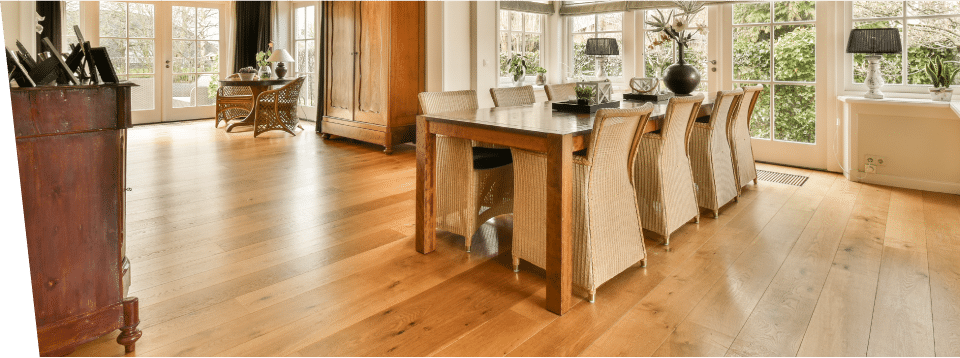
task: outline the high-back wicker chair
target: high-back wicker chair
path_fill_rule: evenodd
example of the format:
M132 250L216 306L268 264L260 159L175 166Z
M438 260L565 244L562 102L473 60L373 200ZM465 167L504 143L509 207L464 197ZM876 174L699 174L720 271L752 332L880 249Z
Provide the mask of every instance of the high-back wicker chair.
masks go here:
M603 109L597 112L590 141L585 156L574 155L573 171L573 284L587 291L589 301L593 303L597 287L637 263L645 266L646 254L637 204L633 196L624 194L634 192L634 168L640 136L653 109L652 103L635 109ZM514 154L516 176L515 187L514 232L512 250L514 270L518 272L520 258L539 267L545 267L546 243L545 218L547 161L545 154L515 149Z
M496 107L504 107L526 105L532 104L536 102L534 91L532 86L527 86L500 88L490 88L490 92L493 100Z
M464 237L466 252L470 251L473 235L482 224L493 217L513 212L513 167L509 149L497 149L474 147L470 140L443 136L437 136L437 176L436 215L438 228ZM439 113L455 111L475 111L478 107L476 91L472 90L443 92L422 92L418 97L423 113Z
M218 127L222 120L225 124L231 120L245 117L250 114L253 107L253 102L252 91L250 87L242 86L220 86L217 91L216 104L215 127ZM239 78L239 74L231 74L227 79L235 79Z
M699 223L699 209L697 204L691 166L687 154L686 145L691 129L704 98L703 94L694 96L674 97L669 100L659 133L647 133L642 137L636 169L639 182L636 186L636 194L643 227L663 236L665 245L669 245L670 234L684 224L692 219Z
M759 97L763 89L763 85L742 87L744 94L738 110L728 126L728 135L733 157L734 170L736 174L738 192L752 180L757 184L757 174L751 142L751 138L749 126L751 118Z
M697 186L697 199L699 206L712 211L715 218L719 216L719 208L732 200L737 200L739 195L730 146L727 134L728 124L732 117L736 115L744 92L739 90L718 92L714 104L713 110L708 123L695 122L688 146L688 151L694 175L694 181Z
M565 84L545 85L544 88L549 101L564 101L568 100L572 96L576 96L575 89L577 85L576 83L567 83Z
M254 126L254 137L271 130L281 130L296 136L295 130L298 128L303 129L299 124L299 118L297 112L297 108L300 90L305 80L305 77L300 77L277 89L264 91L260 93L257 99L255 108L256 114Z

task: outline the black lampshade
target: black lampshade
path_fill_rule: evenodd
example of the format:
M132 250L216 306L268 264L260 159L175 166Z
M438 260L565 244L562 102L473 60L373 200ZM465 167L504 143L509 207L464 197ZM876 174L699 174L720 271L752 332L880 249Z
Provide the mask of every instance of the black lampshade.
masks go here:
M619 55L619 48L616 39L612 38L592 38L587 40L585 52L586 55L607 56L614 56Z
M870 54L893 53L902 53L900 33L896 28L878 28L876 29L855 29L851 31L848 41L846 53L866 53Z

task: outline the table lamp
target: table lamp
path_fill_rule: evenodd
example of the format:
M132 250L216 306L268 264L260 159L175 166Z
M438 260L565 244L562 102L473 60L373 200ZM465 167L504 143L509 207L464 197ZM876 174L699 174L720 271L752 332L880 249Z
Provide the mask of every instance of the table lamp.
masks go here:
M606 80L607 78L605 67L607 56L615 56L619 55L619 49L616 39L612 38L592 38L587 40L585 51L585 55L595 56L597 57L599 70L599 80Z
M287 71L284 65L284 62L294 62L294 60L288 52L283 49L280 49L273 51L272 55L266 60L269 62L273 62L278 63L277 67L275 71L278 79L283 79Z
M862 53L867 54L866 59L869 65L868 69L864 82L868 88L868 92L864 96L865 98L882 99L884 96L880 89L884 84L884 80L880 69L880 54L893 53L902 53L900 34L896 28L877 28L875 29L855 29L851 31L848 41L846 53Z

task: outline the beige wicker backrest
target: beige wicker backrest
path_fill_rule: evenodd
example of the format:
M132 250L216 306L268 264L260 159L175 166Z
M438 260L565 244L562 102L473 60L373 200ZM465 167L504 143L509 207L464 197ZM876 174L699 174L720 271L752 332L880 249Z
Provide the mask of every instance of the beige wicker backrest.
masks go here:
M236 79L240 78L239 74L235 73L230 75L226 78L229 79Z
M665 143L672 143L672 147L676 147L685 152L692 127L695 121L696 116L699 112L700 106L705 97L701 93L694 96L677 96L670 98L664 117L660 125L661 131L661 135Z
M479 108L476 91L474 90L462 90L460 91L434 92L422 92L418 96L421 109L424 114L434 114L448 112L471 110L476 110Z
M568 84L545 85L545 91L549 101L564 101L568 100L572 96L576 96L575 89L577 85L576 83L566 83Z
M634 183L633 176L635 163L643 130L654 108L653 103L648 103L638 108L630 109L601 109L596 114L586 157L592 165L591 173L595 170L606 171L612 171L611 166L616 166L616 170L626 170L631 182ZM591 179L592 181L595 175L591 174ZM623 168L618 167L623 164Z
M746 126L746 132L749 132L749 125L751 117L759 97L763 89L763 85L758 85L756 86L748 86L741 88L743 92L743 97L740 105L735 115L728 125L728 131L732 130L734 126Z
M533 87L528 85L528 86L501 88L491 88L490 92L496 107L518 106L532 104L536 102L535 96L533 91Z
M738 89L730 91L718 91L713 106L713 110L711 114L709 123L714 133L720 133L725 136L728 124L737 113L740 105L744 90Z

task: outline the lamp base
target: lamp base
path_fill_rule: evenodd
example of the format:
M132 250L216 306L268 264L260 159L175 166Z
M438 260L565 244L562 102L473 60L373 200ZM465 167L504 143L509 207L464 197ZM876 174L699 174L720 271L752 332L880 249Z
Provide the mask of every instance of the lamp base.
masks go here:
M881 56L877 55L869 55L865 57L868 62L868 69L867 74L864 80L864 84L868 87L868 91L864 96L864 98L877 99L883 99L885 95L881 92L880 88L885 84L883 78L880 68L880 62Z
M275 71L276 74L278 79L283 79L286 73L287 73L287 69L285 67L283 62L279 62L277 67Z

